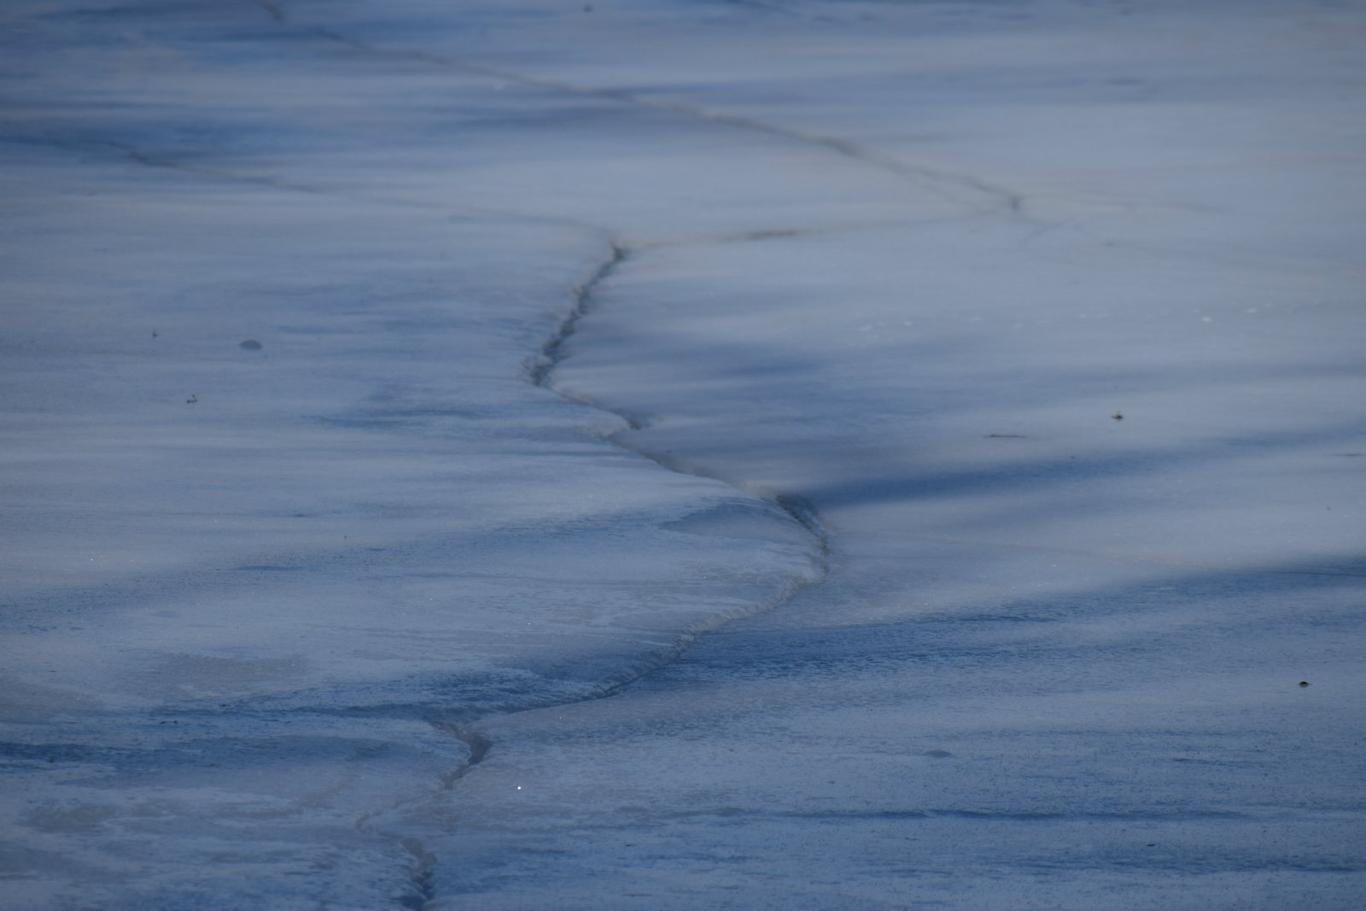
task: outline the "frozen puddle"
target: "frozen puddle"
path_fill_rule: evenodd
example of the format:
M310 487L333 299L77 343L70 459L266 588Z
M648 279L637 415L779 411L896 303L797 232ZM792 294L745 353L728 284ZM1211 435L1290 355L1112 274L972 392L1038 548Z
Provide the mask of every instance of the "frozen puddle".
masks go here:
M1366 892L1363 812L1363 387L1361 10L1285 3L1177 5L821 2L380 4L358 0L218 4L16 0L4 9L3 284L0 732L4 900L17 908L1175 908L1354 908Z

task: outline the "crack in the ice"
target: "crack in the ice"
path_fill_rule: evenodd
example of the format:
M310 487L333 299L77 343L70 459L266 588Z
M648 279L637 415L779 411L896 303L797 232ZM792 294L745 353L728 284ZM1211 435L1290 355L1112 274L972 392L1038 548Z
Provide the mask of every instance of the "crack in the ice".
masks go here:
M411 858L408 871L408 884L396 900L400 906L411 911L425 911L435 899L437 892L435 878L437 859L417 836L402 836L398 840L400 846ZM441 777L442 790L448 790L484 760L492 745L485 736L464 726L427 718L427 723L437 730L463 743L468 752L463 762L454 769ZM359 831L369 830L371 820L382 813L387 815L403 811L412 805L430 800L430 796L425 794L392 805L381 811L366 812L356 819L354 826Z
M648 653L635 665L574 698L538 700L531 705L494 713L505 717L525 711L585 703L617 694L652 673L673 663L699 638L734 621L776 609L807 588L823 581L829 573L830 536L813 504L793 493L760 491L700 467L621 439L619 431L601 437L608 443L653 462L668 471L719 481L747 496L770 503L804 529L816 543L817 556L815 578L797 575L771 598L744 608L723 612L679 631L670 646ZM581 321L592 312L597 290L639 249L612 241L609 254L572 293L573 304L525 368L528 381L571 402L619 417L627 430L647 430L649 421L559 387L553 380L553 371L567 358L566 343L578 331ZM461 763L440 777L441 790L449 790L484 761L494 745L486 735L467 725L453 723L429 716L426 723L464 744L467 754ZM404 836L398 841L414 859L410 873L411 886L399 901L405 908L420 911L436 899L435 858L416 837ZM791 236L792 232L778 230L752 232L752 240ZM385 810L388 815L430 797L408 799ZM373 812L358 820L357 828L368 828Z
M815 540L818 556L815 578L796 576L773 597L746 609L724 612L680 631L670 647L647 654L638 664L575 698L541 701L533 705L498 713L505 716L552 706L575 705L613 696L650 674L675 662L698 638L736 620L773 610L788 602L801 591L824 580L829 575L830 537L815 507L803 497L790 493L760 492L702 468L684 464L673 457L621 440L620 431L602 436L606 442L651 461L669 471L718 481L748 496L767 501L799 525ZM592 312L596 292L633 253L632 248L614 241L607 256L573 292L573 305L525 368L528 381L571 402L619 417L630 430L647 429L648 421L584 396L571 393L553 383L553 372L566 358L565 344L577 331L582 320ZM437 860L415 836L404 836L398 840L412 858L409 888L398 902L412 911L424 911L437 898L435 871ZM494 745L486 735L468 726L427 718L432 727L463 743L468 751L464 761L441 777L441 790L449 790L484 761ZM418 797L388 808L388 814L429 798ZM356 823L358 828L366 828L374 814L368 814ZM760 240L768 232L757 232Z
M399 842L412 859L409 875L411 881L408 889L399 899L399 904L410 911L424 911L435 898L436 892L434 881L436 858L419 838L405 837Z
M249 174L224 168L189 163L170 155L154 152L122 140L103 138L75 139L50 137L0 137L0 142L48 147L74 153L96 153L107 150L143 167L186 174L198 178L287 192L334 198L351 202L442 211L441 207L422 203L369 197L362 194L341 192L334 188L287 180L267 175Z
M593 289L603 282L628 256L627 248L614 242L611 246L611 256L602 262L587 280L575 288L573 307L542 346L538 356L528 367L528 376L533 385L548 388L565 398L584 404L593 404L584 402L549 385L550 374L563 358L563 345L576 332L579 321L587 314L591 303ZM618 414L635 427L635 421L627 416Z
M834 235L848 235L892 229L912 229L961 223L969 217L968 215L915 218L880 219L800 226L777 226L757 228L733 232L634 240L629 248L634 252L644 252L659 249L680 248L801 239Z
M829 573L830 544L829 533L813 504L797 494L758 489L695 464L686 462L670 453L657 452L621 438L623 432L649 429L649 420L580 394L568 391L554 382L553 372L568 357L564 346L578 330L582 320L592 312L598 290L637 249L615 241L610 248L611 254L601 262L587 279L575 288L573 306L527 367L527 378L536 386L547 389L564 399L620 418L625 425L624 429L602 435L604 440L619 448L649 460L669 471L720 482L744 494L771 504L800 526L812 537L817 549L817 573L814 579L797 577L774 598L747 611L727 613L684 630L671 648L657 653L643 665L604 685L592 694L573 702L580 702L612 695L649 674L673 662L699 637L737 619L774 609L790 600L800 591L823 580ZM784 236L786 232L755 232L754 239L764 239L770 236Z
M748 496L771 504L810 534L817 548L816 577L796 577L773 597L746 610L729 611L679 630L672 646L649 654L642 662L576 698L548 703L555 705L576 704L612 696L654 672L676 661L698 638L736 620L770 611L793 599L801 590L824 581L829 572L830 541L828 532L817 510L807 499L792 493L760 490L694 464L687 463L672 454L658 452L622 439L621 432L645 430L649 425L648 420L561 387L553 381L553 372L566 358L565 344L578 331L581 321L592 312L596 292L636 250L614 241L607 256L573 292L573 305L525 368L528 381L568 401L621 418L625 428L602 436L605 442L653 462L668 471L718 481ZM450 787L482 760L492 746L488 738L473 729L436 723L436 727L462 740L471 751L467 761L444 778L445 787ZM501 714L545 708L548 704L538 704ZM766 237L771 232L756 232L756 240Z
M537 76L476 63L443 54L411 49L389 49L365 42L324 26L316 26L309 29L315 35L372 56L422 61L432 65L514 85L623 104L774 137L831 152L842 157L916 183L928 191L957 204L966 204L953 190L964 190L993 202L982 213L1003 211L1010 216L1026 219L1026 197L1023 192L974 175L922 164L913 164L841 137L784 126L755 118L711 109L689 102L650 97L631 90L582 85L564 80Z
M492 746L491 741L481 733L460 725L439 722L434 724L437 729L445 732L465 744L468 750L468 755L464 763L443 777L442 782L444 789L450 789L461 778L470 772L485 759Z
M75 154L107 152L149 169L175 172L200 179L339 200L354 203L448 213L447 207L411 200L391 199L352 192L345 192L335 188L288 180L268 175L251 174L225 168L190 163L171 155L155 152L123 140L103 138L68 139L49 136L32 137L0 137L0 142L57 149ZM470 210L464 213L451 213L450 218L471 220L497 218L536 220L534 216L491 210Z
M248 184L277 190L321 196L342 195L324 188L262 175L253 175L187 163L170 156L156 154L120 140L99 139L91 141L87 146L103 146L117 151L136 163L150 168L170 170L231 183ZM49 144L69 148L81 149L82 143L64 143L59 140L52 140Z
M614 695L649 674L676 661L700 636L742 617L774 609L829 574L829 537L814 507L794 494L760 492L664 453L656 453L608 433L605 441L652 461L669 471L720 481L747 495L768 501L808 532L818 546L818 572L815 579L797 576L773 597L744 610L725 612L680 631L670 647L650 653L641 662L576 698L548 704L574 704ZM842 155L909 176L936 176L876 156L844 140L813 135L679 103L649 99L621 91L587 88L431 57L433 63L467 70L473 74L539 88L592 96L768 134L827 148ZM32 141L70 151L110 150L143 167L177 172L201 178L370 204L391 205L430 210L441 207L414 201L386 200L285 179L192 163L115 139L68 140L45 138ZM557 387L551 374L567 355L563 348L593 306L595 292L634 251L621 243L612 242L611 253L573 292L573 305L527 367L528 380L562 398L620 417L630 431L647 428L647 421ZM402 907L418 911L429 907L436 897L436 857L413 835L397 839L410 858L408 886L397 901ZM467 754L460 764L440 778L443 791L451 789L485 759L493 745L485 735L471 728L429 718L428 724L464 744ZM751 242L792 238L839 229L774 227L701 240L716 243ZM607 235L605 229L563 219L490 211L452 214L452 218L514 218L527 221L556 222ZM320 27L315 34L372 54L390 54ZM280 4L270 0L256 0L276 24L286 25L288 17ZM685 241L659 241L638 245L641 250L700 242L692 239ZM356 829L367 830L377 812L368 812L356 819ZM403 801L383 811L387 816L425 798ZM1018 213L1020 204L1012 197L1008 208ZM972 182L974 189L993 192Z
M277 0L255 0L255 4L262 8L268 16L277 22L282 23L286 22L290 16L284 10L284 4Z
M256 0L257 4L270 16L272 20L278 23L284 23L287 19L287 15L282 4L276 0Z
M403 55L520 85L609 100L770 135L826 149L869 166L928 183L931 190L943 191L936 183L955 184L1003 201L1008 212L1021 215L1024 197L978 179L910 165L874 153L844 139L813 134L682 103L652 99L621 90L599 89L517 74L417 51ZM560 704L573 704L612 695L673 662L700 636L741 617L776 608L829 574L830 537L813 505L796 494L758 491L667 455L622 440L617 432L603 437L608 443L652 461L669 471L715 480L772 504L808 532L818 547L818 572L815 578L795 577L777 596L746 611L728 612L680 631L672 647L648 656L642 663L596 688L592 693ZM593 307L594 293L632 253L626 245L613 242L610 254L574 292L574 304L526 368L529 381L570 401L620 417L630 431L646 429L647 421L560 388L553 381L553 372L566 356L564 346ZM300 193L328 195L330 191L315 186L188 164L117 141L103 140L96 144L115 149L140 165ZM436 899L435 857L418 837L406 836L398 840L412 859L409 874L410 886L398 902L405 908L422 911ZM464 743L468 753L464 761L441 779L443 789L450 789L484 760L493 744L485 735L471 728L431 720L433 727ZM720 241L757 241L793 237L809 232L805 229L772 228L752 231ZM367 53L393 56L390 52L359 42L326 28L314 28L313 33ZM256 0L276 23L286 24L284 8L272 0ZM357 819L357 828L368 828L371 813ZM52 145L73 146L54 141Z

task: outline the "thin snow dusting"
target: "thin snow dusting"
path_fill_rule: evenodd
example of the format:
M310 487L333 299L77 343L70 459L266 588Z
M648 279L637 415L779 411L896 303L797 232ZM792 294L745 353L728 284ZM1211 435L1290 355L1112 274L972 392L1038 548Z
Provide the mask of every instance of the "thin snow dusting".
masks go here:
M1366 901L1366 553L1366 300L1366 11L1353 3L926 0L378 2L371 0L11 0L0 13L0 307L0 907L20 909L1027 908L1354 908Z

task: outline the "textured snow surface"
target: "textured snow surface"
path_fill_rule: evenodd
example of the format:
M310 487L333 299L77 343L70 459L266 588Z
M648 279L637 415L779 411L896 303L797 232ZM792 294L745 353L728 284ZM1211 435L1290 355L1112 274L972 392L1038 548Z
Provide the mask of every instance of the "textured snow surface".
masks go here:
M17 909L1028 908L1356 908L1366 904L1366 268L1366 7L1330 2L732 2L9 0L0 24L0 907Z

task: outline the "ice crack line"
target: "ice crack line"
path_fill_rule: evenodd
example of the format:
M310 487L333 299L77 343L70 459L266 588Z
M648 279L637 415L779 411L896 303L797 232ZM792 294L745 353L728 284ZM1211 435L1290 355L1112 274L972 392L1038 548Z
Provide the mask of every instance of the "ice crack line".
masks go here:
M980 213L1002 212L1016 218L1027 219L1025 193L977 176L921 164L910 163L863 146L848 139L789 127L750 117L710 109L688 102L649 97L626 89L583 85L559 79L537 76L480 64L430 51L389 49L362 41L325 26L315 26L307 29L317 36L372 56L412 60L512 85L613 102L769 136L819 149L916 183L929 192L960 205L966 204L962 192L987 203Z
M564 399L614 415L624 421L630 430L643 430L649 426L647 420L563 389L554 382L553 373L566 356L565 345L578 330L580 322L592 312L596 292L634 253L632 248L614 240L610 248L610 256L602 261L587 279L575 288L573 306L541 348L537 356L528 364L527 375L532 384L548 390ZM819 513L809 501L795 494L774 492L761 492L666 454L658 453L622 440L618 431L604 437L609 443L650 460L670 471L721 482L750 497L756 497L772 504L809 532L815 540L821 555L819 575L823 578L828 571L829 535ZM779 600L786 600L795 590Z
M565 342L576 332L579 321L587 314L591 304L593 290L607 279L628 256L627 248L615 242L611 244L611 256L602 262L589 278L575 289L573 308L542 347L538 357L529 367L528 374L533 385L550 389L565 398L579 400L554 387L550 381L550 374L564 357L563 348ZM623 415L619 415L633 424L632 420ZM595 403L584 403L599 407Z
M570 704L612 696L648 675L678 660L696 639L737 619L776 609L810 586L823 582L830 572L830 535L815 505L796 494L756 489L668 453L656 452L622 438L622 430L603 435L604 441L648 460L669 471L723 483L744 495L772 504L809 533L817 548L817 571L814 578L797 577L772 599L750 610L725 614L683 630L671 648L654 654L640 664ZM565 389L554 382L554 372L567 356L565 345L594 308L596 293L639 249L613 240L609 255L595 268L591 275L574 289L573 306L527 366L528 380L568 401L619 417L626 425L625 430L636 431L647 429L650 421ZM484 746L479 758L488 750L488 741L476 733Z
M746 495L771 503L809 533L818 548L817 571L813 578L798 576L771 598L747 610L725 613L682 630L670 647L649 654L613 679L604 680L590 692L574 698L541 702L501 714L509 714L556 705L573 705L615 695L648 675L677 661L698 638L735 620L781 607L807 587L821 583L830 573L830 538L819 514L812 504L796 494L756 491L698 466L686 464L670 455L657 453L622 439L619 432L605 435L604 440L619 448L649 460L671 472L718 481ZM638 249L613 240L609 253L573 291L571 308L527 365L527 380L561 398L620 418L631 431L645 429L649 422L586 397L568 392L554 383L554 370L567 358L566 344L594 308L595 294ZM416 837L406 836L398 841L410 857L409 888L399 902L411 911L429 909L437 896L436 873L437 859ZM469 726L428 718L432 726L464 744L467 754L463 762L441 777L441 790L449 790L485 760L494 745L488 737ZM358 822L358 828L369 828L369 815ZM415 801L406 801L390 809L391 813Z

